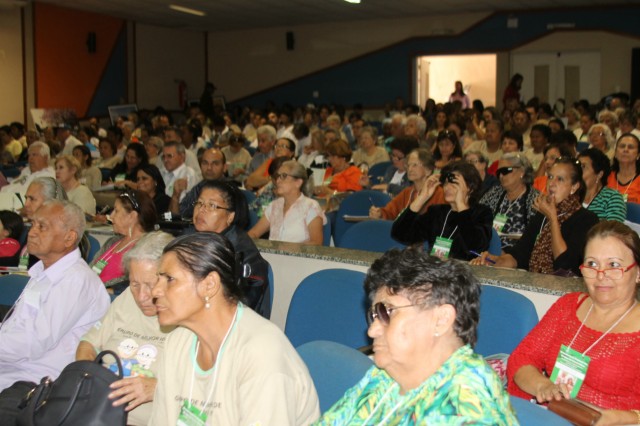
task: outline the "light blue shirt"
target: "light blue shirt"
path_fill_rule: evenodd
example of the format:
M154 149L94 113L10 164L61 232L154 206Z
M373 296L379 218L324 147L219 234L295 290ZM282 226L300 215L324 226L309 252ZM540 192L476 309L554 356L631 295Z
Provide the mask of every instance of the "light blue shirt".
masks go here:
M56 378L64 367L75 359L76 350L81 337L106 313L110 303L110 299L102 282L81 257L79 249L76 248L45 270L41 260L29 269L30 280L16 303L13 313L0 327L0 390L5 389L18 380L38 382L45 376Z

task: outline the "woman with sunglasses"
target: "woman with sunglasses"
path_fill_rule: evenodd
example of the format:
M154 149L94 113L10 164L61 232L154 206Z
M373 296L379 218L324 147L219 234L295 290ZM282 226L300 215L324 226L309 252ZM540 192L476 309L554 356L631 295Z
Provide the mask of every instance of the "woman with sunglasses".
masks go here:
M640 239L632 229L616 221L602 221L589 231L583 259L580 268L587 291L565 294L553 305L539 323L510 355L507 371L509 380L508 391L513 395L528 399L535 397L540 404L567 398L576 398L604 409L598 425L640 424L640 347L640 310L636 295L640 274ZM581 383L567 371L564 353L571 355L576 351L579 356L587 355L588 367L578 369L587 371Z
M365 289L372 303L368 316L369 324L368 335L373 339L374 363L363 378L326 412L315 425L441 425L445 424L502 425L518 424L507 395L497 376L482 357L473 352L479 318L480 285L467 266L459 262L443 261L420 250L410 248L401 251L396 249L389 251L373 263L365 279Z
M598 216L581 206L586 189L582 176L582 169L579 161L565 157L557 159L548 172L547 193L539 196L532 206L538 213L530 220L521 237L514 246L505 248L499 257L485 252L470 263L479 265L490 264L501 267L525 269L534 272L547 274L578 275L588 230L598 222Z
M433 155L436 161L435 165L437 170L441 170L448 164L454 161L459 161L462 157L462 150L457 136L453 131L445 130L439 133L436 139Z
M271 309L270 304L268 270L269 264L261 255L253 241L244 230L249 222L249 211L245 196L236 185L217 180L207 180L203 185L197 201L195 202L193 212L193 223L197 232L212 232L223 235L231 242L235 250L243 259L243 270L244 274L241 286L245 297L244 302L251 308L266 318L270 317Z
M503 154L499 162L496 174L501 184L492 188L481 197L480 203L490 207L494 216L493 226L501 236L502 248L509 247L515 244L514 235L521 235L529 222L535 214L535 210L531 209L540 192L531 187L533 179L533 171L527 159L522 154L512 153Z
M244 304L236 253L228 240L219 234L204 232L178 237L165 248L158 271L158 281L152 291L161 326L178 326L167 339L160 365L150 425L307 425L319 417L318 399L313 382L305 365L280 329L248 308Z
M300 243L311 245L323 245L323 225L327 222L324 213L317 201L306 196L307 172L306 168L295 160L291 160L283 163L274 176L275 180L277 198L266 207L263 215L257 223L248 233L251 238L260 238L269 230L269 239L273 240Z
M483 185L475 167L463 161L457 161L446 166L440 175L433 175L428 178L413 202L396 219L392 228L392 237L404 244L411 244L427 242L431 248L431 253L443 258L450 257L469 260L474 257L474 252L478 253L488 249L491 236L491 229L493 217L490 208L478 203ZM435 193L439 186L443 188L445 204L433 205L424 214L420 214L423 207Z
M153 201L146 193L136 190L127 190L120 194L114 202L114 208L109 217L116 235L105 242L89 265L99 276L105 285L115 294L119 294L128 286L127 278L122 266L123 257L145 233L153 231L158 218Z

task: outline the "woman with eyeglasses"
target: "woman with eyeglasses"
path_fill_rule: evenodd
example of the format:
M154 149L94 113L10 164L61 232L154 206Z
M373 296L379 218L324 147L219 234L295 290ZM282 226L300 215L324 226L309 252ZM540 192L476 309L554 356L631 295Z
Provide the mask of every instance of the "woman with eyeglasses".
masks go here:
M114 209L108 218L112 222L113 230L116 235L105 242L89 265L100 278L109 290L116 294L120 294L128 284L128 280L122 266L123 257L137 242L145 233L153 231L158 218L153 201L146 193L136 190L126 190L117 197L114 203Z
M368 314L369 325L368 334L373 340L374 366L367 371L366 375L323 415L315 425L432 425L457 424L490 425L498 426L518 424L507 394L497 376L481 356L473 352L479 319L480 285L467 266L459 262L443 261L420 250L410 248L401 251L396 249L389 251L373 263L366 276L364 285L372 304Z
M386 192L392 196L396 195L404 189L411 185L407 173L407 158L409 154L419 146L416 138L404 137L394 138L389 145L391 152L391 164L386 171L380 182L371 182L369 176L363 175L360 180L360 184L365 188L369 187L374 190L382 191Z
M609 159L612 161L616 152L615 145L615 140L611 130L606 124L599 123L592 126L589 130L588 138L590 143L589 148L594 148L599 150L606 154Z
M442 258L471 259L478 253L488 249L491 236L492 214L489 208L479 203L482 185L481 179L475 167L463 161L457 161L446 166L439 175L433 175L428 178L413 202L398 217L393 224L391 236L405 245L428 242L432 254ZM438 186L442 187L445 204L433 205L423 214L419 214L423 207L435 193Z
M640 140L634 134L628 133L622 135L618 140L615 149L615 155L612 165L612 172L609 176L607 186L621 193L625 202L640 203L640 179L638 178L640 174Z
M433 174L435 167L435 162L431 153L428 149L422 148L411 151L407 158L407 176L412 185L404 189L385 206L381 207L371 206L369 212L369 217L373 219L395 220L398 215L413 202L429 177ZM441 186L436 188L434 193L424 205L420 211L420 214L424 214L430 206L444 203L444 195ZM397 138L392 143L396 142Z
M324 213L317 201L306 196L307 172L306 168L295 160L291 160L283 163L274 176L275 180L277 198L267 206L262 217L248 233L251 238L261 238L268 230L270 240L300 243L311 245L323 245L323 225L327 223Z
M583 172L583 178L586 188L585 198L583 202L583 206L597 215L600 220L616 220L620 222L624 222L626 218L627 207L621 194L613 189L606 187L607 180L610 173L610 165L609 158L600 150L594 148L590 148L581 152L578 156Z
M268 184L271 180L268 171L273 159L279 157L286 157L289 159L294 159L296 146L292 140L287 138L278 138L274 146L274 156L268 159L264 162L254 171L249 175L245 181L245 187L255 190L258 190Z
M585 251L580 267L587 291L565 294L553 305L539 323L510 355L507 371L509 381L508 390L513 395L528 399L535 397L540 404L567 398L576 398L604 409L597 425L617 425L640 424L640 346L640 310L637 299L637 290L640 279L640 239L633 230L617 221L602 221L589 231ZM579 359L584 362L576 370L585 374L581 381L567 369L567 360Z
M171 242L164 250L158 273L158 281L152 291L161 326L178 326L167 339L160 365L150 425L307 425L319 417L319 406L317 394L307 368L282 331L271 322L261 317L244 305L240 273L242 269L232 245L224 236L215 233L203 232L180 237Z
M484 252L478 257L472 260L471 264L482 265L488 264L508 268L517 268L545 274L578 275L588 230L598 222L598 217L582 206L586 189L582 176L582 170L579 160L564 157L557 159L548 172L547 193L537 197L532 206L538 213L530 220L521 237L514 246L505 248L499 257Z
M500 235L503 248L509 247L515 244L514 236L520 236L536 212L532 207L540 193L531 186L533 179L533 171L528 161L523 154L507 153L502 156L499 162L496 174L500 182L499 186L493 187L482 196L480 203L490 207L494 216L493 225Z
M253 241L244 230L249 222L249 211L245 196L235 185L221 181L210 180L205 182L194 206L193 223L197 232L212 232L223 235L232 243L235 250L243 259L243 280L240 284L245 296L244 302L251 308L266 318L270 317L271 310L270 303L268 272L269 264L261 255Z
M441 170L448 164L454 161L459 161L462 157L462 149L457 136L453 131L445 130L439 133L436 139L436 143L434 148L433 155L435 161L435 166L437 170Z

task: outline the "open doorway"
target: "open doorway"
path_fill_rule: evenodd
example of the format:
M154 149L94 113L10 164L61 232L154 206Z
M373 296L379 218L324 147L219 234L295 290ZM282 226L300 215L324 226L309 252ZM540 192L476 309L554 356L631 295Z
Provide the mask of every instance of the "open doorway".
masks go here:
M423 108L427 99L432 98L437 103L447 103L450 95L454 90L455 81L461 81L465 92L471 100L480 99L485 106L496 106L496 98L497 54L471 54L469 55L454 55L422 56L416 58L416 79L414 101Z

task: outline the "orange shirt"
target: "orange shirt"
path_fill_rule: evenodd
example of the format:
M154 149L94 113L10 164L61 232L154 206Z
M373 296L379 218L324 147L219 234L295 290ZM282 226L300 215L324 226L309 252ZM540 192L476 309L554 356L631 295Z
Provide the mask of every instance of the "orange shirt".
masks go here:
M607 186L617 191L622 194L626 202L640 203L640 176L636 176L631 182L626 185L622 185L618 182L617 177L617 173L611 172L608 178L607 182Z
M388 220L394 220L416 197L418 192L413 185L412 186L405 188L384 207L381 210L382 218ZM424 214L431 205L444 204L444 193L442 187L438 186L432 196L425 204L420 211L419 214Z
M362 186L358 183L362 174L359 168L353 165L351 165L344 170L332 176L333 172L332 166L326 169L324 180L326 185L328 181L328 187L338 192L355 191L362 190Z
M533 187L538 190L542 194L546 194L546 186L548 178L546 175L541 176L537 177L534 180Z

